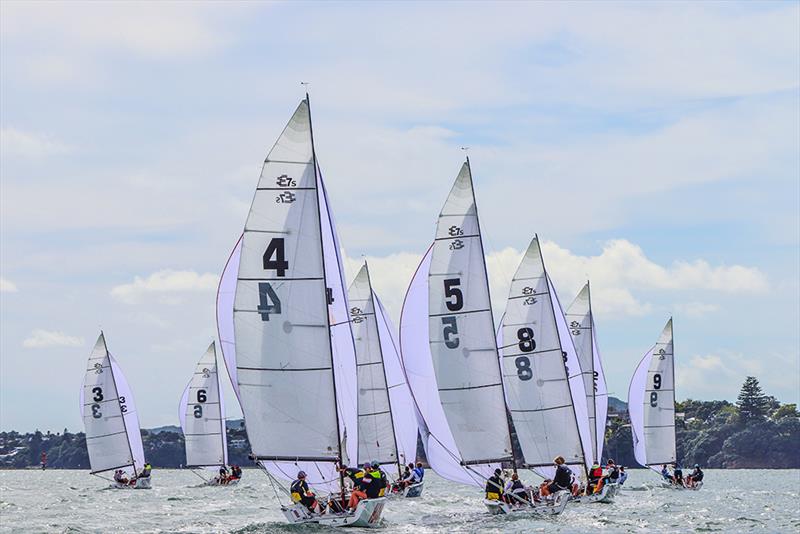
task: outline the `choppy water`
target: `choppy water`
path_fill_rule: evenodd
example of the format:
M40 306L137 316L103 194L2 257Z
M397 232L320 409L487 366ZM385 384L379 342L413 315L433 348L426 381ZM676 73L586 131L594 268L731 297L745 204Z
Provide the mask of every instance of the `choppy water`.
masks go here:
M541 532L754 532L800 532L800 471L707 471L705 486L700 492L678 491L652 487L658 482L655 474L633 469L622 493L614 504L572 505L558 518L533 520L528 518L493 517L486 513L477 490L447 482L430 472L426 476L425 495L420 499L392 500L386 506L382 532L407 533L501 532L506 533ZM0 532L57 532L74 533L139 532L198 532L262 533L343 531L316 526L292 526L285 524L267 478L256 470L246 470L242 484L232 488L192 487L200 480L189 471L154 470L153 490L128 491L105 489L109 484L82 471L48 470L0 471Z

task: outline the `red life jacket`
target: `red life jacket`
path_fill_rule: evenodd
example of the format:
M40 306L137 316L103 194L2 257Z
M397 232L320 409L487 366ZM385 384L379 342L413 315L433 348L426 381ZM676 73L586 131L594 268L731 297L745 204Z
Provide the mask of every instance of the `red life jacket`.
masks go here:
M602 478L603 474L602 468L600 467L595 467L597 468L592 468L590 472L590 478L595 479L597 479Z

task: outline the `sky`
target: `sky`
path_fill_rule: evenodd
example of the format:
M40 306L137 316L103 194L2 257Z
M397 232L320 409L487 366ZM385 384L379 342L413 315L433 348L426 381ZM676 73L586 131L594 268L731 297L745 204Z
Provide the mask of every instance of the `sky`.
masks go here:
M406 286L434 234L436 218L469 147L496 319L502 314L510 280L534 233L541 237L545 262L563 303L568 304L590 278L597 333L610 393L625 400L631 374L670 316L674 316L678 398L734 400L746 375L758 376L765 391L785 402L799 402L800 380L800 2L315 3L311 2L42 3L3 1L0 12L0 429L82 430L78 400L86 360L101 327L134 391L143 428L177 423L177 403L195 365L216 333L213 297L220 272L243 227L264 157L310 85L316 145L351 280L367 257L376 290L396 322ZM229 401L229 417L240 415Z

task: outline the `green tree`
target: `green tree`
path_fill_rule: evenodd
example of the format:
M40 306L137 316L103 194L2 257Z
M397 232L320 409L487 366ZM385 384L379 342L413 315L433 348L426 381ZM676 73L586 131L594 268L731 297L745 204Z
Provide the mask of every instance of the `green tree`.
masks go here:
M769 400L764 394L759 384L758 380L754 377L748 376L743 384L736 403L739 409L740 422L747 423L764 420L769 412Z
M797 404L785 404L773 412L771 418L776 421L780 420L784 418L800 418L800 414L797 409Z

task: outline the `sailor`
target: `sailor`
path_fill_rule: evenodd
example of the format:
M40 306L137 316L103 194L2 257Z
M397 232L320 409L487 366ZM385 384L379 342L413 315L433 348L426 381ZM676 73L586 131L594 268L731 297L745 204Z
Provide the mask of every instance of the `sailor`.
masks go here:
M613 484L618 482L620 476L620 472L614 461L612 459L608 459L606 467L606 474L603 478L605 482Z
M296 478L292 483L290 487L291 497L294 502L303 504L311 513L319 513L319 507L314 494L310 489L306 481L306 473L303 471L299 471Z
M149 478L151 474L152 467L149 463L145 463L143 469L137 478Z
M114 477L113 477L115 482L122 485L127 485L129 481L128 480L124 475L124 471L120 469L119 469L115 471Z
M405 466L399 482L398 486L401 490L407 487L413 483L413 476L414 464L410 463Z
M675 463L673 471L673 483L677 485L682 487L684 486L684 482L682 473L682 469Z
M622 486L626 480L628 476L624 466L620 466L619 468L620 472L619 479L619 485Z
M371 479L367 493L369 498L373 498L385 496L387 484L387 478L384 472L380 468L380 464L377 460L371 461L371 469L368 473Z
M686 479L687 487L694 487L703 480L704 474L702 470L698 464L694 464L694 469Z
M485 488L486 499L491 500L501 500L505 484L501 476L503 472L499 468L494 471L494 475L488 479Z
M218 479L220 484L226 484L228 481L228 470L227 468L224 464L220 466L219 471L219 475Z
M371 468L370 462L366 462L364 465L364 469L350 468L346 466L341 466L339 470L342 474L353 482L354 486L353 490L351 492L348 504L348 509L354 510L360 500L368 498L365 490L368 483L365 483L364 480L367 470Z
M230 479L232 480L236 480L241 478L242 474L242 472L241 468L237 465L232 465L231 468L231 475Z
M603 474L603 470L597 462L594 462L588 473L588 482L586 488L586 494L588 495L599 492L602 486Z
M550 484L542 488L542 495L545 496L561 491L567 491L574 490L572 481L573 475L572 471L565 465L565 459L561 456L557 456L554 460L554 464L556 468L554 479Z
M504 493L506 497L506 502L513 505L519 505L529 500L527 491L523 483L519 479L518 475L516 472L512 474L510 481L506 485L504 489Z
M667 464L663 464L662 466L661 475L665 481L670 482L674 481L668 470Z
M425 471L421 462L417 462L416 467L413 471L415 475L415 482L422 482L424 478Z

